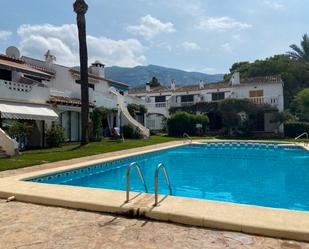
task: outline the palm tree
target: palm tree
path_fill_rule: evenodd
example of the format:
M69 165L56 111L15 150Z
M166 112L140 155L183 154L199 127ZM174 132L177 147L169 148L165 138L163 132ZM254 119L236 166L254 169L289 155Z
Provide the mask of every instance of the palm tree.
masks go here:
M86 32L86 24L85 15L88 9L88 6L84 0L76 0L73 6L74 11L77 15L77 22L79 41L80 65L80 74L81 96L81 126L82 130L81 139L81 145L86 145L89 141L89 126L88 122L89 112L89 99L88 76L88 55L87 51Z
M304 34L301 42L301 46L300 47L295 44L293 44L289 47L294 51L287 52L287 53L291 58L301 62L309 63L309 36L306 34Z

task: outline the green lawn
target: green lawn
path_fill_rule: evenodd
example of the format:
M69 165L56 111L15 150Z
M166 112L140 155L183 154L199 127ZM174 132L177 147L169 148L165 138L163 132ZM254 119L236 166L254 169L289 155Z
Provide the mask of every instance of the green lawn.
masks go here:
M4 159L0 159L0 171L21 168L50 162L54 162L64 160L81 157L116 151L156 144L178 140L183 138L178 138L159 136L152 136L148 139L142 140L127 139L123 144L118 141L108 140L104 140L100 142L95 142L91 143L86 146L80 147L79 144L67 144L60 148L49 149L33 150L26 151L22 153L22 155ZM273 140L290 142L296 141L293 139L257 139L260 140ZM252 138L238 138L216 137L219 139L248 139L252 140ZM206 139L211 137L195 137L192 139ZM309 140L298 140L303 141L309 142Z
M21 155L10 158L0 159L0 171L21 168L45 163L58 161L87 156L110 152L145 146L150 145L167 142L178 140L180 140L176 138L157 136L151 136L151 138L143 140L126 139L124 143L120 143L119 141L108 140L104 140L100 142L94 142L82 147L79 146L79 144L71 144L65 145L60 148L49 149L33 150L25 151Z

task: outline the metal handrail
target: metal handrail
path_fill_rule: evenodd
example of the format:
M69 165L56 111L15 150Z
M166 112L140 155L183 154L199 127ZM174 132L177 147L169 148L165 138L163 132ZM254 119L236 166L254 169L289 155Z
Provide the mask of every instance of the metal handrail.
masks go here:
M146 194L148 191L144 178L144 177L141 170L140 169L139 164L138 166L137 162L132 162L129 166L127 170L126 177L126 202L129 202L129 198L130 184L130 175L131 169L135 166L139 174L141 180L144 186Z
M186 133L183 134L184 141L185 143L185 139L189 140L191 144L192 142L192 138Z
M155 173L155 202L154 206L157 206L158 202L158 175L161 168L163 169L163 172L165 176L166 181L168 185L170 193L170 195L172 195L172 191L169 178L167 172L166 168L163 163L159 163L157 167Z
M309 134L306 132L305 132L300 135L296 137L295 136L295 140L297 140L304 136L306 136L307 140L309 138Z

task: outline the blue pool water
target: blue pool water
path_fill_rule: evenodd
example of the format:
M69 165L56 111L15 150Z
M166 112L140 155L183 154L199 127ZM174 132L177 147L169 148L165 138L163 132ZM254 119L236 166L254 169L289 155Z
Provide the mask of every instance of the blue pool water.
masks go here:
M282 147L278 144L244 143L212 143L203 145L188 145L166 150L141 155L128 158L86 167L80 169L27 180L36 182L108 189L125 190L126 182L126 173L128 165L134 161L138 162L144 175L150 193L154 193L154 179L155 169L159 162L164 163L167 169L172 187L173 195L178 196L262 206L298 210L309 211L309 152L297 147ZM142 185L135 168L131 173L131 191L145 191ZM162 171L159 177L159 194L169 194Z

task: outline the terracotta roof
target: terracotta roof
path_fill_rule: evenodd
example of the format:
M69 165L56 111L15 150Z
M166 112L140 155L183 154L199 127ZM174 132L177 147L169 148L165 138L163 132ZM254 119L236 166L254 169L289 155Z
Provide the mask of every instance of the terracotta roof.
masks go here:
M77 98L73 98L62 96L50 96L49 104L50 103L61 104L77 106L81 106L81 100ZM94 105L93 103L89 103L90 108L91 107L94 107Z
M22 58L22 62L23 60L25 61L32 67L37 68L40 70L47 72L51 74L55 74L55 72L51 71L47 68L47 66L46 62L41 60L24 56ZM107 81L108 83L118 85L124 87L128 87L128 84L121 82L108 79L92 74L88 72L89 78L91 78L95 80L98 80ZM78 67L74 67L72 68L65 66L57 64L56 65L64 67L69 69L72 73L80 75L80 71ZM95 82L91 82L89 83L93 83Z
M108 79L92 74L88 72L89 79L90 78L97 80L105 81L109 83L119 85L124 87L128 87L128 84ZM70 70L73 74L77 74L80 75L80 71L79 70L75 68L71 68Z
M181 86L177 88L176 88L175 92L180 92L193 91L197 91L205 89L212 89L223 88L227 88L231 86L226 82L215 82L217 83L212 83L204 84L204 88L200 89L200 85L191 85Z
M168 92L169 92L173 91L169 88L164 86L160 86L158 87L151 87L150 90L151 93ZM146 86L144 86L135 88L129 90L129 94L130 94L147 93L146 88Z
M0 55L0 67L5 69L8 70L16 70L26 74L30 74L34 76L41 77L47 79L49 79L53 76L49 73L43 72L43 70L40 70L32 67L27 64L24 60L12 58L8 56L1 54Z
M21 59L25 61L28 65L39 70L46 72L50 74L55 74L55 71L49 69L47 64L46 61L41 60L25 56L22 56Z
M279 75L273 75L273 76L255 77L241 79L240 82L242 84L256 84L254 83L262 84L277 83L281 83L283 82L281 76Z
M176 87L176 90L173 92L182 92L193 91L197 91L201 90L199 84L195 85L188 85ZM215 83L212 83L204 84L204 88L202 89L224 88L225 88L229 87L229 84L225 82L219 82ZM151 93L172 92L171 88L169 88L165 86L160 86L158 87L151 87L150 90ZM129 94L136 94L143 93L147 93L146 88L147 87L137 87L139 88L134 88L130 90L129 89Z
M282 80L281 76L275 75L276 76L257 77L247 78L241 79L240 85L237 86L239 86L247 84L261 84L278 83L282 84ZM203 89L227 88L231 87L230 83L225 81L220 82L210 83L205 83ZM199 84L195 84L197 85L190 85L178 86L174 92L180 92L197 91L201 90ZM162 86L158 87L150 88L150 93L155 93L169 92L173 91L169 88L164 86ZM144 86L135 88L129 90L129 94L140 94L147 93L146 88L146 86Z

